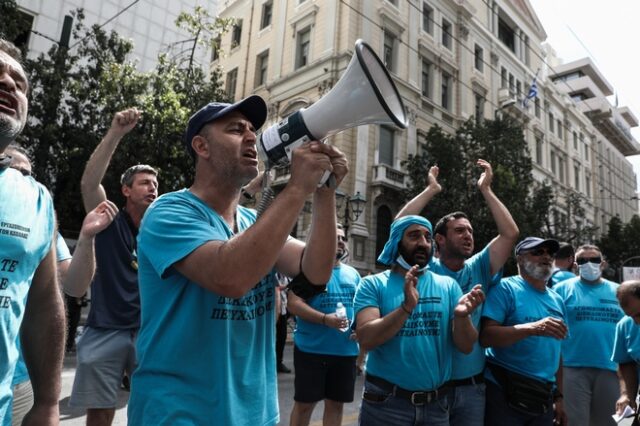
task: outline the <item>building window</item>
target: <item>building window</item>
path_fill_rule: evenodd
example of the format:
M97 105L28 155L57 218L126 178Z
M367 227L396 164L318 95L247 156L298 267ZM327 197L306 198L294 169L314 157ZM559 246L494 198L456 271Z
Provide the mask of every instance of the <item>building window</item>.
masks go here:
M423 2L422 19L422 29L426 32L433 35L433 9L425 2Z
M507 75L507 71L503 66L501 69L501 88L503 88L503 89L508 87L507 85L508 79Z
M442 73L441 94L441 105L445 110L450 110L451 106L451 76L444 72Z
M511 95L514 95L515 93L515 79L513 75L514 74L509 73L509 91Z
M560 119L557 119L557 126L556 128L558 137L562 140L563 140L562 122Z
M484 114L485 100L484 96L483 96L479 94L475 94L475 119L477 124L480 124L484 118Z
M574 150L578 151L578 136L577 132L573 131L572 133L573 137L573 144Z
M269 53L268 49L257 56L256 61L255 86L256 87L266 84L267 77L268 65Z
M535 111L535 115L539 120L541 117L541 110L540 99L536 96L536 97L534 101Z
M383 205L377 209L376 234L376 253L375 258L377 259L382 252L386 243L389 238L390 233L390 229L392 221L392 216L391 211L388 207Z
M586 193L587 197L591 197L591 179L589 175L587 174L585 174L585 195Z
M481 72L483 71L483 67L484 63L483 58L483 48L476 44L475 46L474 53L474 63L475 69L476 69Z
M271 25L273 8L273 1L269 0L262 5L262 9L261 24L260 29L263 29L270 25Z
M395 140L395 133L393 129L389 127L384 126L380 126L379 154L378 163L381 164L385 164L389 166L393 166L394 162Z
M553 114L554 113L549 112L548 117L548 119L549 131L553 133L554 131L554 126L555 120Z
M234 48L240 45L241 40L242 28L242 20L240 19L238 20L237 20L233 27L232 32L231 48Z
M397 7L398 3L396 2L399 0L387 0L388 2Z
M310 46L310 35L311 29L308 27L298 32L296 48L296 56L295 69L297 69L307 65L309 60Z
M384 62L387 69L392 72L395 72L395 63L396 39L395 35L387 31L384 31Z
M23 53L27 51L34 20L34 16L29 14L22 11L18 11L18 19L12 24L15 28L20 29L16 32L16 36L12 41Z
M442 45L449 49L453 48L452 47L452 24L447 20L443 18L442 21Z
M565 183L565 162L563 158L559 157L558 158L558 165L559 179L560 183Z
M550 165L551 171L554 176L556 175L556 155L554 151L551 151L550 158Z
M221 42L221 36L219 35L213 39L212 44L212 56L211 58L212 62L218 60L220 56Z
M580 168L579 164L574 164L574 186L577 191L581 190L580 189Z
M498 20L498 37L511 51L515 53L515 32L503 19L499 17Z
M516 80L516 95L518 100L522 99L522 86L520 81L518 80Z
M543 166L543 159L544 143L542 138L540 137L536 137L535 142L536 143L535 152L536 155L535 160L538 165Z
M589 161L589 146L585 140L583 140L584 155L584 159L587 161Z
M431 98L431 84L432 68L432 64L423 58L422 63L422 84L421 88L422 92L422 95L428 98Z
M235 95L237 83L238 68L234 68L234 69L228 72L226 79L225 90L226 94L232 99L235 99Z

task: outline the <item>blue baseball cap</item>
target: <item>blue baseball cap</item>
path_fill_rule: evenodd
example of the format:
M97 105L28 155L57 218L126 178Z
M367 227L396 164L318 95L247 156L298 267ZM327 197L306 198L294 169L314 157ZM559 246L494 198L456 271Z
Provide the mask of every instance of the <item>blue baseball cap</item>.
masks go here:
M216 102L209 103L190 117L185 135L185 143L187 152L195 159L195 153L191 145L193 139L201 130L205 125L218 119L232 112L237 111L241 112L252 124L257 131L266 122L267 112L267 106L264 100L260 96L252 95L244 99L233 104Z
M517 244L515 248L515 254L518 255L525 251L531 250L541 246L545 246L549 248L552 254L558 251L559 247L559 241L552 239L544 239L537 237L527 237Z

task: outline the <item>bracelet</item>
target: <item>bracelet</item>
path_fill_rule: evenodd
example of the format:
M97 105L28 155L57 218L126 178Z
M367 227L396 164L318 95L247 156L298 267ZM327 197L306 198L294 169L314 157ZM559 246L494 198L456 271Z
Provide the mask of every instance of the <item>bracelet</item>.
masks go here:
M326 317L327 314L325 314L327 313L323 314L322 320L322 324L325 325L326 325L325 321Z
M402 302L400 308L401 306L401 309L405 312L410 315L412 314L412 311L410 311L405 307L404 302Z

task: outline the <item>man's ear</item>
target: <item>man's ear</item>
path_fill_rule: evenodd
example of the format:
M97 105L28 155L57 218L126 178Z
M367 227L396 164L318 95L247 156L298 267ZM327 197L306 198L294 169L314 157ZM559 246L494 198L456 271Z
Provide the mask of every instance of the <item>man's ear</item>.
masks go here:
M121 191L125 198L127 198L129 197L131 192L131 188L128 186L123 184L121 188Z
M209 156L209 145L207 139L200 135L195 135L191 142L191 146L198 157L199 156L206 158L210 157Z

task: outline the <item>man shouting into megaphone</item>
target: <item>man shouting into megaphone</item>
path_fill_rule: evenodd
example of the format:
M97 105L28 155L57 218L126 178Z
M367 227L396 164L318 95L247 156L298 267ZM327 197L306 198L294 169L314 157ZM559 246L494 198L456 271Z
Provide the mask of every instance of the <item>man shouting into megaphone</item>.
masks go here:
M210 103L190 117L186 133L187 150L195 161L194 183L190 188L163 195L150 206L142 222L138 241L139 281L143 316L138 341L139 365L132 379L128 416L131 424L146 425L186 423L202 425L256 423L274 426L279 420L276 382L275 339L275 271L291 277L302 275L312 284L325 284L331 277L336 243L335 190L318 184L325 171L332 173L339 184L348 172L347 158L337 148L313 141L293 150L290 181L257 222L255 211L238 205L240 189L259 173L255 131L264 124L267 114L266 103L259 96L251 96L234 104ZM312 225L306 243L289 236L309 194L313 194Z

